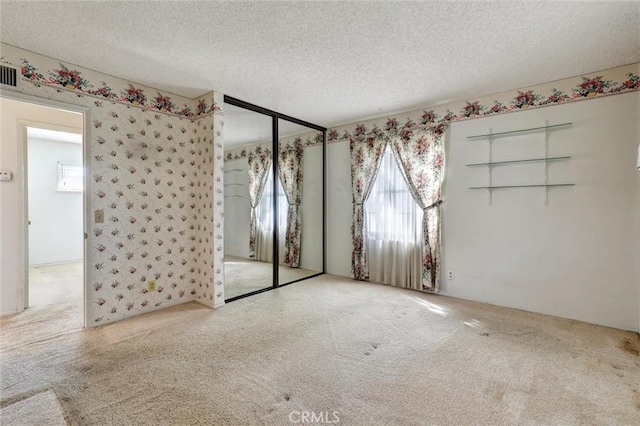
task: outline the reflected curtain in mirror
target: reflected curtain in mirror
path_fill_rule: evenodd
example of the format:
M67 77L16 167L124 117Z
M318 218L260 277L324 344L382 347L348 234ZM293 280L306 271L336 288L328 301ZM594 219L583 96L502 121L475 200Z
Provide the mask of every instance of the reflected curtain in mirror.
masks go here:
M263 195L267 179L271 164L271 151L267 149L261 149L257 148L255 152L251 152L248 157L248 179L250 203L251 208L250 217L249 250L249 256L252 260L256 258L256 244L258 228L258 223L256 209Z
M301 222L300 205L302 201L302 186L303 174L302 170L303 156L303 150L300 140L297 138L293 145L281 147L279 151L279 176L288 202L284 257L283 264L292 267L299 267L300 263L301 247Z

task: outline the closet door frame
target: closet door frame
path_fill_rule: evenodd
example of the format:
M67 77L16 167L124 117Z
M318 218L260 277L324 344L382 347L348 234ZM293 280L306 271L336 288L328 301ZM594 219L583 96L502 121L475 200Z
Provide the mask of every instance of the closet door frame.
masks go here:
M278 203L277 197L273 197L273 218L274 222L273 227L274 232L273 241L273 263L272 286L245 294L226 299L225 303L271 290L301 281L321 275L326 274L326 263L327 217L326 168L327 128L267 109L250 103L224 94L224 103L256 112L268 116L272 117L272 172L274 177L272 190L274 194L277 193L278 159L279 139L279 131L278 120L281 119L287 121L322 132L322 271L315 274L286 283L279 285L279 254Z

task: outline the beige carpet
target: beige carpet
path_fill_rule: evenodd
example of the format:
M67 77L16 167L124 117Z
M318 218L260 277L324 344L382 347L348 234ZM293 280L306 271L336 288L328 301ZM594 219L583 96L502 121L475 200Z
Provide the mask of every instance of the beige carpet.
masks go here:
M225 298L227 299L273 286L272 285L273 273L273 264L229 255L225 255ZM285 284L309 276L317 274L318 272L300 268L293 268L280 265L279 270L279 284Z
M53 391L49 390L34 395L14 403L5 407L0 410L0 423L6 425L63 426L67 425L63 413L62 409Z
M50 332L59 323L59 333L44 340L37 338L43 317L28 312L0 320L2 382L0 407L5 407L49 388L56 394L68 423L77 425L290 425L306 411L325 418L336 413L341 425L500 425L523 424L550 425L637 425L640 414L640 340L637 334L552 317L327 276L320 277L230 303L215 311L193 302L95 329L69 332L65 322L74 312L59 313L49 321Z

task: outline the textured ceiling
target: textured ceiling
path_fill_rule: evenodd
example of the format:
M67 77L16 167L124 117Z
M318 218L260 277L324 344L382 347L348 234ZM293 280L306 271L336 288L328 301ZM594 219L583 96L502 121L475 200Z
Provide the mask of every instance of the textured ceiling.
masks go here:
M212 89L319 125L332 126L541 83L640 61L640 2L562 2L220 2L140 2L100 1L0 2L1 41L74 64L193 98Z

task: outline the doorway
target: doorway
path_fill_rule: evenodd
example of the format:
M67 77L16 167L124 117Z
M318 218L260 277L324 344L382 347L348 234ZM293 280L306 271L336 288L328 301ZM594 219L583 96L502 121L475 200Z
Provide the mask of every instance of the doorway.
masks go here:
M86 249L85 245L88 196L83 190L87 183L87 148L84 143L89 111L85 108L15 93L4 92L0 97L2 154L2 168L5 178L0 184L0 198L3 206L17 206L11 209L3 209L0 222L2 232L0 268L0 315L19 314L28 308L30 313L23 318L45 321L48 316L57 317L63 311L71 326L86 326Z
M67 132L38 127L27 127L27 168L28 242L28 286L26 307L31 308L40 308L48 305L59 304L82 306L83 284L83 151L81 131L75 132Z

